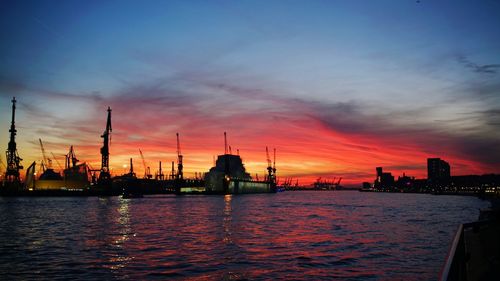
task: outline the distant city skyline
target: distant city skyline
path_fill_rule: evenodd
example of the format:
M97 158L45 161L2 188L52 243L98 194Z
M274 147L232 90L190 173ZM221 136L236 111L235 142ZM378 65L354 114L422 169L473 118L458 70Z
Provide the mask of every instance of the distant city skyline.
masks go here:
M3 1L0 5L0 148L6 150L9 137L11 98L17 98L17 144L24 166L42 159L38 139L42 138L46 150L55 154L61 163L70 146L74 146L78 158L98 169L100 162L99 150L109 105L113 111L110 165L114 174L124 173L131 156L138 176L142 174L141 149L153 174L161 160L166 168L176 157L176 132L180 134L186 176L207 171L213 164L213 157L224 152L223 131L227 132L234 154L238 148L248 172L253 176L266 174L266 146L277 149L278 177L297 177L303 184L322 178L343 177L343 183L354 184L373 180L375 167L383 167L397 175L404 173L421 178L427 175L427 158L441 158L449 162L452 175L494 173L500 171L500 1L387 1L136 1Z

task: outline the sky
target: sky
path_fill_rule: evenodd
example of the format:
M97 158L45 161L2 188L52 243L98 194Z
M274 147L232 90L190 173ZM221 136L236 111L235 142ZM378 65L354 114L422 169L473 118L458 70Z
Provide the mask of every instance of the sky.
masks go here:
M38 138L42 139L46 151L62 164L70 145L74 146L78 158L98 168L108 105L112 110L111 170L116 175L126 172L129 158L133 158L136 173L144 173L139 148L154 173L160 160L167 169L176 158L176 131L180 134L186 176L208 171L215 156L224 153L224 130L234 153L238 150L249 173L262 175L266 172L266 146L277 149L276 164L279 178L292 177L305 184L319 178L343 177L344 184L355 185L375 179L375 167L380 166L397 176L403 174L425 179L427 157L440 157L450 163L452 175L500 173L500 2L495 0L463 1L390 0L370 1L107 1L0 1L0 146L8 146L12 96L17 98L16 122L18 151L25 167L42 158Z

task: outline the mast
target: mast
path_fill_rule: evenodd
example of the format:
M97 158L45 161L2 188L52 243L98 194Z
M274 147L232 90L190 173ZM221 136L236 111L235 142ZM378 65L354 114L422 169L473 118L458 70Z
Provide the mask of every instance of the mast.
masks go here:
M224 154L228 154L228 150L227 139L226 132L224 132L224 144L225 150Z
M108 108L108 112L106 128L104 132L101 136L103 139L103 146L101 149L102 162L101 163L101 170L99 176L99 180L109 180L111 176L110 177L109 168L109 145L110 133L112 132L111 119L111 110L109 106Z
M76 157L73 146L70 146L69 152L70 153L66 154L66 160L65 169L67 169L74 168L78 162L79 161Z
M131 176L135 176L134 170L133 167L133 162L131 157L130 160L130 166L129 175Z
M6 174L6 180L9 182L20 182L20 175L19 170L23 169L23 166L20 165L20 161L22 161L18 154L17 147L15 140L17 130L15 128L15 118L16 100L14 96L12 102L12 116L11 127L9 131L10 133L10 140L8 144L8 148L6 152L7 167Z
M276 148L274 148L273 153L274 154L273 157L273 169L272 167L273 172L273 176L276 177Z

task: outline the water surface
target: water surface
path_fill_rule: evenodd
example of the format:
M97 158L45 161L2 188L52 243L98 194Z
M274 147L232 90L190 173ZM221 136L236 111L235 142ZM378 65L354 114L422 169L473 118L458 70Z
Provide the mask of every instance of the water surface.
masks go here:
M437 196L422 194L393 194L325 191L321 192L287 192L275 194L228 196L157 196L138 199L104 198L0 198L0 280L32 279L131 280L157 279L204 280L274 280L278 279L297 280L337 279L342 280L436 280L454 234L459 224L476 220L480 209L490 204L473 197Z

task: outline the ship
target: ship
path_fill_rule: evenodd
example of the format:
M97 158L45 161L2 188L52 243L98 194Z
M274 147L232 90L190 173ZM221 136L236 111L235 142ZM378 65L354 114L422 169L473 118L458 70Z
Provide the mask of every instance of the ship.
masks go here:
M59 190L64 191L70 191L81 192L88 191L91 185L90 170L86 163L77 163L80 161L76 158L73 146L71 146L69 152L66 156L66 166L62 173L62 175L49 166L46 168L43 161L41 165L43 171L37 179L36 174L37 176L36 169L37 165L35 161L28 167L25 179L26 188L31 191L55 191Z
M218 156L215 166L210 169L208 173L205 174L205 185L206 193L213 194L233 194L256 193L267 193L276 192L276 185L272 180L258 181L252 180L252 177L246 171L241 158L239 155L226 154Z
M123 198L143 198L143 188L144 190L143 181L137 177L135 171L134 173L132 158L130 158L130 169L129 173L119 176L113 177L112 188L114 190L119 190Z
M276 151L274 148L274 163L271 167L271 160L269 156L269 151L267 146L266 151L268 167L267 168L268 173L263 181L253 180L249 173L245 169L242 159L239 155L232 154L230 147L228 148L226 137L226 132L224 132L225 152L223 155L218 155L215 165L206 173L204 178L205 186L205 192L209 194L236 194L259 193L277 193L275 160L276 158Z

